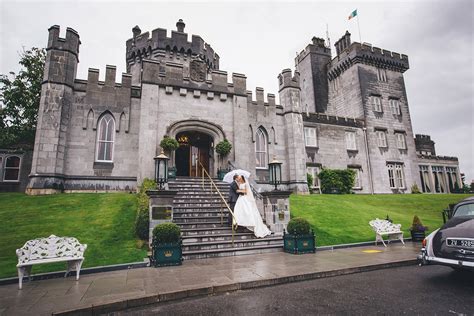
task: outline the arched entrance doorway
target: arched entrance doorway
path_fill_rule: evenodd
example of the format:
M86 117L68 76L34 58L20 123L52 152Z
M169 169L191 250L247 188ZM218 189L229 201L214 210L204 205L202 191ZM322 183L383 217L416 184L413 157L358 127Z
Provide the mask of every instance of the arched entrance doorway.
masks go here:
M213 154L213 138L209 135L205 133L197 131L183 131L176 134L176 139L180 145L178 149L175 152L175 163L177 171L177 176L188 176L192 177L201 176L202 172L202 167L211 174L213 173L209 171L211 166ZM199 161L203 166L199 165Z

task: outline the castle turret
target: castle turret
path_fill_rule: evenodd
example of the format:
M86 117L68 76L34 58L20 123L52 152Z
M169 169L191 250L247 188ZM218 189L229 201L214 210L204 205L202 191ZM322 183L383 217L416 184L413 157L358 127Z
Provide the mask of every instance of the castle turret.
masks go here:
M167 62L171 62L183 65L183 77L192 77L195 68L199 68L201 63L205 65L206 72L210 73L214 70L219 70L219 56L209 44L205 43L203 39L197 35L191 35L191 41L188 40L188 34L184 32L185 24L181 18L176 24L176 30L171 30L171 37L168 37L166 29L159 28L152 31L150 36L150 32L141 33L140 27L136 26L132 29L133 37L126 42L126 56L127 72L132 74L132 80L133 84L139 84L142 65L142 60L146 59L158 61L164 66ZM197 63L192 64L193 60Z
M300 75L296 70L293 76L290 69L284 69L278 77L279 83L279 90L280 102L283 107L284 126L287 146L286 159L288 163L286 166L289 177L289 188L297 192L304 193L308 193L308 188L306 178L306 156L303 132L303 124L302 111L300 99Z
M331 49L325 46L325 40L321 38L313 37L312 42L296 57L295 62L296 68L301 75L300 85L301 87L301 100L303 108L304 108L311 112L325 112L328 104L328 86L327 71L328 64L331 60Z
M73 101L73 88L77 70L80 41L78 33L70 28L66 28L66 38L59 38L60 27L54 24L49 30L49 34L42 87L35 142L35 146L29 183L27 189L27 193L34 194L54 193L62 190L63 182L66 136L69 123L70 108Z

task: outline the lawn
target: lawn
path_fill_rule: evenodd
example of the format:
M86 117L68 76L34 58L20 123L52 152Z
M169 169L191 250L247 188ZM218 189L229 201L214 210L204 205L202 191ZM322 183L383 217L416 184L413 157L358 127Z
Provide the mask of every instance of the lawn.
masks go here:
M136 212L136 199L134 194L117 193L111 194L65 194L42 196L29 196L18 193L0 193L0 278L16 276L16 269L17 259L15 249L22 247L27 240L51 235L76 237L80 242L88 245L85 255L84 267L88 267L142 261L146 256L146 250L138 248L139 244L134 235L134 223ZM32 272L37 273L61 270L65 270L65 263L50 264L34 266Z
M331 245L375 240L375 235L368 224L370 220L377 218L385 219L388 214L395 224L400 222L405 237L410 237L409 229L414 215L418 215L425 226L428 226L430 232L440 227L443 223L441 212L451 203L455 203L470 195L448 194L433 195L429 194L409 194L405 195L292 195L290 199L291 217L302 217L307 219L316 233L317 246Z

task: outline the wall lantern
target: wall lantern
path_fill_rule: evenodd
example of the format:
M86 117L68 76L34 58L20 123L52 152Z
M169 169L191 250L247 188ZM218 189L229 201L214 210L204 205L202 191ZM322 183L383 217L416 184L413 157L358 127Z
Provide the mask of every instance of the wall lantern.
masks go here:
M281 184L281 167L282 163L276 160L276 158L274 155L273 161L268 164L269 165L270 179L270 184L274 185L276 191L278 185Z
M164 185L168 182L168 164L169 158L164 154L163 150L162 150L159 156L158 156L154 158L155 162L155 180L158 186L159 191L160 190L164 189Z

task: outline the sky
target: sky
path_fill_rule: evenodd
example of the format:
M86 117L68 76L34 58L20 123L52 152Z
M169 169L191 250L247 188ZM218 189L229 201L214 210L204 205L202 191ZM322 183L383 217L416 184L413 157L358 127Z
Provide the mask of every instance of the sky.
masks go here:
M100 80L105 78L105 65L117 65L117 82L125 70L125 41L132 37L132 28L137 24L144 33L159 27L175 31L177 19L184 19L189 40L192 34L200 35L220 55L220 69L247 75L247 89L255 92L255 87L263 87L266 93L278 94L277 75L285 68L294 69L294 58L315 36L325 38L328 32L334 56L335 52L333 44L348 30L352 35L352 41L368 42L375 46L409 56L410 68L404 75L414 134L429 134L435 142L437 155L455 156L459 158L461 172L465 173L469 184L474 178L474 133L473 2L469 0L434 1L430 0L406 1L272 1L186 1L78 1L23 1L0 0L0 74L18 70L19 53L25 48L46 46L49 27L56 24L61 26L61 36L65 35L65 27L71 27L79 33L81 41L77 79L86 79L88 68L100 68ZM348 20L349 13L358 9L358 18Z

